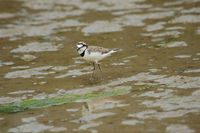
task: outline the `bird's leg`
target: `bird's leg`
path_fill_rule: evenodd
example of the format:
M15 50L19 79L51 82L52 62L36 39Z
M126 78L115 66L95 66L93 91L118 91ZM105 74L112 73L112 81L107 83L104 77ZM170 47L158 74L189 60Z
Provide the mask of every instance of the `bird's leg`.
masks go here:
M101 80L103 80L103 73L99 63L98 62L98 67L101 73Z
M98 62L98 67L102 74L102 70L99 63Z
M95 63L93 61L93 69L92 78L94 78L95 67Z

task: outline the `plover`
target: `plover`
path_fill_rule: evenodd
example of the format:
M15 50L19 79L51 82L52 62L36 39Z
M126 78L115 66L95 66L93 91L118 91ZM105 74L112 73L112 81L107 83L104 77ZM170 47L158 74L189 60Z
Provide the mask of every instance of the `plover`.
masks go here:
M118 50L117 48L111 49L109 49L97 46L89 46L85 43L83 42L79 42L75 45L77 46L77 51L84 60L85 58L85 60L93 63L93 70L92 77L94 76L95 66L95 64L97 64L99 69L101 72L102 74L102 72L99 61L100 61L105 58L109 56L113 53L117 52Z

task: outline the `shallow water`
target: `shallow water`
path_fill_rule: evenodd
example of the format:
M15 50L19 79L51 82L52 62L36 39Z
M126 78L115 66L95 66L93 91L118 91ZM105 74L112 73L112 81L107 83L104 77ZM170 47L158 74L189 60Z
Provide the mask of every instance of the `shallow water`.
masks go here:
M93 133L110 132L144 132L189 133L200 132L200 44L200 0L170 0L166 1L128 0L126 2L118 0L104 0L98 1L76 0L72 1L64 0L36 0L32 1L24 0L19 0L5 1L0 2L0 73L0 108L4 105L15 105L19 106L26 103L31 99L37 102L44 100L54 100L63 96L67 96L71 95L74 99L70 102L68 101L52 103L47 103L33 106L26 105L28 108L15 113L0 113L0 132L4 133L8 132L15 133L31 132L35 133L44 132L89 132ZM79 41L83 41L91 45L96 45L108 48L118 48L122 50L101 62L103 74L96 70L94 80L90 80L92 69L92 65L82 60L76 52L75 45ZM119 89L126 90L115 93Z

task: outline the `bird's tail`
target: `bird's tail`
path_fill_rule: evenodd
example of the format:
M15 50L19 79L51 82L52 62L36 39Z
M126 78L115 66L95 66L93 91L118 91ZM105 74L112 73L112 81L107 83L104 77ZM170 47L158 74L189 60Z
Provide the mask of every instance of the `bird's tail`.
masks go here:
M109 51L112 53L118 52L123 50L118 48L114 48Z
M123 51L121 49L117 48L112 48L114 49L110 49L108 53L105 55L109 56L114 53L116 52Z

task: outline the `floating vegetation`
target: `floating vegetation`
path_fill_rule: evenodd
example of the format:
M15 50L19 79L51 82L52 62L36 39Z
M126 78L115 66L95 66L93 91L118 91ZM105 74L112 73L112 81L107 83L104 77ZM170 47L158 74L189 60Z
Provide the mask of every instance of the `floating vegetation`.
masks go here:
M94 93L95 92L89 92L81 95L77 94L68 94L51 98L39 99L29 99L21 101L8 104L6 104L0 105L0 112L3 113L12 113L24 111L29 109L33 109L40 108L48 107L56 105L60 105L68 103L79 102L89 101L93 99L100 98L109 97L114 96L128 94L131 89L131 87L129 86L120 86L116 87L111 90L106 90L102 92L98 92Z

